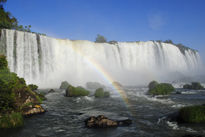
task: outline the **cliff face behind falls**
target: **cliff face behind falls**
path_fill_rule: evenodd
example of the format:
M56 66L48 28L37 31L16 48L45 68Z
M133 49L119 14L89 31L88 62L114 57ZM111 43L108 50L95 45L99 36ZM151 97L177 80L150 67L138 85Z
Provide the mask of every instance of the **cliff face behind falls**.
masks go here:
M75 41L65 39L57 39L33 33L12 30L2 29L0 32L0 53L6 55L9 65L10 70L17 73L21 77L25 78L28 83L33 83L37 84L41 87L58 87L61 81L66 80L75 85L85 84L85 82L92 81L96 81L104 83L108 83L112 80L118 81L127 84L145 84L152 80L166 81L179 79L185 76L197 76L201 69L201 60L198 52L189 48L181 48L171 44L153 41L141 42L118 42L113 44L105 43L96 43L89 41L83 41L79 40Z

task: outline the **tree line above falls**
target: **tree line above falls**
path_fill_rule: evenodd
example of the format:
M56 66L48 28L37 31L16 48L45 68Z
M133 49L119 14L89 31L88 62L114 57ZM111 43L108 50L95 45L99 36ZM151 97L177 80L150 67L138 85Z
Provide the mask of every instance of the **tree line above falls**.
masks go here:
M177 44L175 43L171 40L164 40L166 41L158 40L151 40L154 42L162 43L166 43L171 44L177 47L178 47L181 52L181 53L185 54L186 49L187 50L190 50L194 52L194 53L198 51L196 50L195 50L183 45L184 44L179 43ZM118 42L114 40L108 41L107 40L105 37L99 34L98 34L95 41L97 43L107 43L111 44L118 45Z

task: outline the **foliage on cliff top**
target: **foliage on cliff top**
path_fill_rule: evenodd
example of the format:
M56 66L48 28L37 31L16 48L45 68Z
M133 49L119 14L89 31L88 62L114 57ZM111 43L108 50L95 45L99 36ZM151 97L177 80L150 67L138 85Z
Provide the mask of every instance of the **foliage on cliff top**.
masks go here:
M99 34L98 34L95 41L97 43L106 43L107 41L105 37Z

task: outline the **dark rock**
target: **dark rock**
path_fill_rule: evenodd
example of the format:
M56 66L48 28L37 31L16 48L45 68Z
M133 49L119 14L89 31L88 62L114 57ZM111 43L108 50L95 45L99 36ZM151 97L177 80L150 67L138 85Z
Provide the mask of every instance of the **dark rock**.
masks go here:
M54 93L56 91L53 89L51 89L47 92L50 93Z
M194 134L187 134L185 135L181 136L183 137L203 137L205 136Z
M179 121L178 116L179 116L179 112L177 111L178 112L174 112L167 115L166 118L167 121L176 121L174 122Z
M179 91L176 91L176 94L183 94Z
M128 119L124 120L117 121L119 127L120 126L128 126L132 124L132 120Z
M96 117L95 116L89 117L89 118L85 120L85 125L89 128L104 128L113 127L124 126L128 126L133 122L129 119L117 121L109 119L106 117L102 115L100 115Z

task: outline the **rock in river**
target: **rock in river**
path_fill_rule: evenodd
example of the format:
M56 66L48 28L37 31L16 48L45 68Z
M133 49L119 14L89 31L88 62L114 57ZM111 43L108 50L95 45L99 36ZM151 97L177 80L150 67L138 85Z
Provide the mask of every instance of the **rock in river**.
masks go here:
M92 116L85 120L85 125L89 128L102 128L113 127L124 126L128 126L133 123L132 122L130 119L122 120L113 120L109 119L106 117L102 115L100 115L96 117L94 116Z

